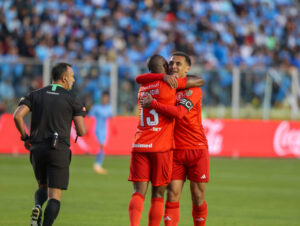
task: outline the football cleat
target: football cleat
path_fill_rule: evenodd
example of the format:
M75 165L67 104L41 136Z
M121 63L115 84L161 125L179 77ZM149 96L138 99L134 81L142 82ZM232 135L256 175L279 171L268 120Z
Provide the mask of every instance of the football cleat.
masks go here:
M98 174L105 175L109 172L100 165L96 163L95 162L93 169L94 167L94 171Z
M30 226L41 226L41 225L42 209L40 205L37 205L32 209L31 222Z

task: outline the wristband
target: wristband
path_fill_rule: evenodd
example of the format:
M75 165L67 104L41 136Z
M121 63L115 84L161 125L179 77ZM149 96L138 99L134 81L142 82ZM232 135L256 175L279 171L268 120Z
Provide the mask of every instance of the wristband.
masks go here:
M26 134L24 138L21 136L21 140L24 141L28 140L29 138L28 134Z

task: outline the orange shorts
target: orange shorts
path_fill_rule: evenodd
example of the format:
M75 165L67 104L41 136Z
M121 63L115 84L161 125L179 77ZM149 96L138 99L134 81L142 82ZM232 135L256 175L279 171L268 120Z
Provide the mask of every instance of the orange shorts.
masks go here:
M209 180L209 155L208 150L209 149L205 148L203 149L199 149L179 150L175 150L173 154L173 165L172 180L183 180L185 181L187 177L190 181L199 182L208 182Z
M151 153L139 152L132 152L131 157L130 170L129 181L138 182L147 181L151 181L152 186L161 186L169 184L171 179L172 171L172 165L173 151L168 151L164 152L155 152Z

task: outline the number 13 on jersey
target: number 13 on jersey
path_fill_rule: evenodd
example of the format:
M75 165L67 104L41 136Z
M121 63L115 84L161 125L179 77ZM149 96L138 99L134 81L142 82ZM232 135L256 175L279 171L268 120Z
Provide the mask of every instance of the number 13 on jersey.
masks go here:
M154 126L158 125L159 121L159 116L157 112L153 109L152 108L149 112L149 116L145 115L144 114L144 110L145 109L141 108L140 116L140 120L142 128L144 125L145 127L145 121L147 126Z

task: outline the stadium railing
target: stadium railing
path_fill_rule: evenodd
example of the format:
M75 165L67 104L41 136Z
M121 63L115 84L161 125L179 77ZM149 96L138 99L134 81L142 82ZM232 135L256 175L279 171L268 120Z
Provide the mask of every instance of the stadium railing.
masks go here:
M295 120L300 119L299 113L300 97L300 86L299 71L295 68L241 68L237 67L207 68L203 65L196 65L191 68L190 73L202 76L206 79L206 85L202 88L203 92L203 116L209 118L228 118L285 119ZM135 76L146 71L145 65L130 64L132 65L121 65L114 62L88 61L74 61L69 63L73 65L76 80L73 92L80 95L81 99L86 105L88 110L101 96L102 90L109 90L111 94L111 102L115 115L137 115L137 103L136 96L139 86L135 82ZM14 110L19 98L31 90L39 88L50 83L50 70L55 61L49 60L42 62L37 60L27 59L15 59L8 61L0 60L0 103L5 106L3 111L10 113Z

